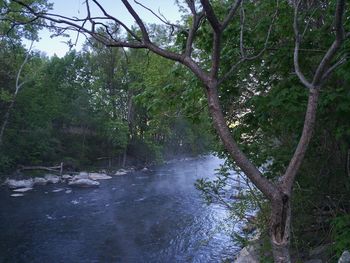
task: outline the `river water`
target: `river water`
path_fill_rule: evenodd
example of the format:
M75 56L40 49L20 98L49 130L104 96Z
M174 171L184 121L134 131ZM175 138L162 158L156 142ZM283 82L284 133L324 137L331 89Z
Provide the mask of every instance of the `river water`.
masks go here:
M227 213L223 208L214 205L208 206L204 203L199 191L194 188L195 179L212 177L215 170L223 161L211 156L169 164L145 172L137 172L123 176L116 176L109 180L101 181L100 187L95 189L82 189L70 188L65 185L49 185L36 188L22 197L10 197L10 189L0 188L0 262L32 262L49 263L62 262L66 263L113 262L168 262L221 262L226 258L231 258L240 249L235 246L226 232L222 230ZM65 190L56 192L60 187Z

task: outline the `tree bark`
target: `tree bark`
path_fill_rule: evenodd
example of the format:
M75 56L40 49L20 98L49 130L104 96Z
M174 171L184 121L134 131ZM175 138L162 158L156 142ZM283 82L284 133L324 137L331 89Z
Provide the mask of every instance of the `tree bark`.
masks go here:
M290 250L289 251L290 244L290 236L291 214L291 207L290 196L284 193L279 192L271 202L270 227L269 231L272 248L273 257L275 263L291 263Z
M269 229L270 239L272 246L272 251L275 263L291 263L289 248L290 244L290 229L291 217L290 192L284 190L278 185L274 184L264 177L256 167L252 164L233 139L220 106L217 87L213 81L214 84L208 83L207 92L206 92L208 100L210 114L211 114L213 123L218 134L226 149L233 159L247 176L269 200L271 205L270 224Z
M276 191L276 187L269 180L262 176L261 172L250 162L246 155L242 152L237 144L232 137L231 133L229 129L221 108L219 100L217 86L217 82L213 81L207 85L207 91L206 93L208 100L209 111L212 118L213 123L218 134L226 149L236 163L242 170L247 176L269 200L272 200L274 196Z

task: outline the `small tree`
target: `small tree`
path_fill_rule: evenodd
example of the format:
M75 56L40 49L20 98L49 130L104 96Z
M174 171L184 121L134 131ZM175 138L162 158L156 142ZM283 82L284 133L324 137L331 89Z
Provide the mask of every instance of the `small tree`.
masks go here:
M26 80L21 82L20 80L22 72L24 67L28 61L30 54L31 49L33 44L33 42L32 42L28 50L24 60L21 65L17 73L16 77L15 86L15 90L13 94L12 99L10 103L4 116L4 119L0 129L0 150L3 143L3 136L9 120L11 112L15 104L16 98L18 93L22 87L27 81Z
M20 0L12 0L27 9L27 11L36 17L51 21L58 32L63 32L71 30L87 35L108 46L147 49L161 56L179 63L187 67L201 82L208 101L209 111L215 128L223 143L225 148L237 165L270 202L271 209L269 233L275 262L290 262L289 246L290 242L291 200L293 183L303 160L314 130L318 100L321 86L335 69L347 60L343 58L339 59L337 55L345 39L350 34L344 32L344 22L345 0L337 0L334 18L334 25L331 31L335 33L335 39L318 64L314 66L314 72L310 81L305 76L299 64L299 54L302 36L299 31L298 16L300 9L304 2L300 0L288 1L289 5L294 8L294 35L295 39L294 56L294 66L296 74L305 88L309 90L308 101L303 128L298 144L285 172L279 176L277 181L268 180L240 149L232 136L220 102L219 93L221 85L229 77L238 72L241 63L259 58L266 51L272 29L278 14L278 0L276 10L272 16L262 49L254 55L248 56L245 51L244 42L244 5L243 0L230 1L186 0L185 2L190 13L186 25L174 25L148 8L142 5L146 9L150 11L173 30L177 30L178 34L183 37L183 48L181 52L175 52L161 45L153 40L146 25L130 3L126 0L121 0L129 13L136 21L137 30L126 25L115 16L111 15L97 0L85 0L87 15L83 18L72 18L59 14L54 14L43 11L37 11L31 6ZM232 43L238 43L237 48L239 56L227 72L222 72L221 62L223 58L223 40L227 32L238 32L238 42L231 35ZM204 51L199 57L196 43L196 39L205 25L211 39L210 52L204 64L201 56L207 55ZM114 38L113 26L107 22L115 24L124 29L127 34L126 38ZM104 16L94 16L90 7L92 2ZM223 16L223 7L219 16L216 8L223 4L231 5ZM105 30L103 35L97 29L100 25ZM233 23L240 12L238 23Z

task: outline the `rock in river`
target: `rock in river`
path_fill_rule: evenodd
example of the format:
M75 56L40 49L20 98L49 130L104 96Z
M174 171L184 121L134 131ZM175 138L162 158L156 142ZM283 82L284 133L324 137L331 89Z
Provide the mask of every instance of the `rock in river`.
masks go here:
M62 179L65 180L73 179L72 178L72 176L68 174L64 174L63 176L62 174Z
M89 174L86 172L80 172L80 173L75 175L71 178L72 180L73 181L81 179L89 179Z
M122 175L126 175L127 173L127 171L123 169L118 170L115 174L115 175L119 176Z
M34 180L34 184L37 185L43 185L47 184L47 180L45 178L41 177L35 177Z
M11 194L11 197L20 197L24 196L24 194L18 193L14 194Z
M96 181L89 179L76 179L78 180L74 180L68 183L68 185L72 186L83 187L96 187L100 185L100 183Z
M34 181L32 179L20 180L11 179L7 179L5 182L5 183L8 187L12 189L19 188L30 188L34 185Z
M56 175L48 174L43 177L46 179L47 183L50 183L55 184L59 182L60 181L60 177Z
M34 188L28 187L24 187L26 188L19 188L12 190L15 192L20 192L21 193L29 191L33 189Z
M111 179L112 177L102 173L90 173L89 175L89 179L96 180L100 180Z

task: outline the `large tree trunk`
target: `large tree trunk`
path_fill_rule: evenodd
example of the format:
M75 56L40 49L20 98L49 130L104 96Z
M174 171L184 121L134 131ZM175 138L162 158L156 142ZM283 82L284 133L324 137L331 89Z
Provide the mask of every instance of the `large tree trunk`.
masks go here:
M215 127L226 149L233 158L238 166L241 168L250 179L264 194L269 199L271 206L270 225L270 229L269 233L272 246L272 251L275 263L291 263L289 247L290 243L291 206L290 201L290 189L288 186L286 189L272 183L262 176L260 172L248 159L235 142L232 137L221 109L218 96L217 87L214 85L208 87L207 92L209 110Z
M270 227L270 239L272 247L273 258L275 263L291 263L290 252L289 248L290 246L290 237L291 215L291 206L290 197L283 193L279 193L271 202Z

